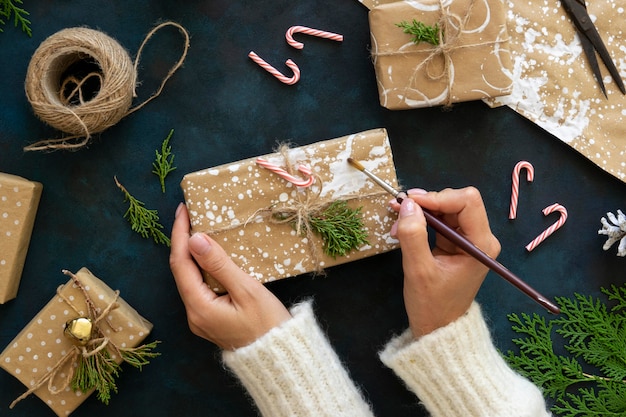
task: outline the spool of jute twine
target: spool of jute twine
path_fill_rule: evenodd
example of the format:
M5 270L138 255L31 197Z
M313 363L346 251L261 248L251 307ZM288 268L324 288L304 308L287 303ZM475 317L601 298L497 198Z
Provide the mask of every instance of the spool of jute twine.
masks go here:
M52 35L42 42L31 59L27 72L25 87L26 96L38 118L49 125L65 134L62 138L41 140L25 147L24 151L68 149L77 150L88 144L93 134L100 133L116 124L123 118L141 108L160 94L166 83L183 64L189 47L189 34L179 23L165 22L156 26L146 35L133 62L128 52L113 38L99 31L82 27L64 29ZM131 108L136 92L138 65L144 47L157 31L167 26L175 26L184 37L184 48L180 57L163 79L158 89L144 101Z

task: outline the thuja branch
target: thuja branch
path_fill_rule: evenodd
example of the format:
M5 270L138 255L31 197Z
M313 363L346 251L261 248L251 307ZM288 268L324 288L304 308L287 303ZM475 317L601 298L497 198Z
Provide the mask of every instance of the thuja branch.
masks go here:
M153 169L152 173L158 176L161 186L162 192L165 193L165 178L168 174L177 168L173 166L174 156L171 152L171 146L168 144L174 132L174 129L171 129L168 135L163 142L161 146L161 153L157 150L155 150L156 157L153 163Z
M4 25L5 23L4 19L10 20L13 16L14 26L16 27L21 26L21 30L30 37L32 36L32 31L30 27L31 22L25 17L30 14L24 9L16 5L18 4L22 5L22 0L0 0L0 25ZM0 32L4 31L0 28Z
M558 416L573 417L593 415L612 416L626 416L626 315L626 286L620 287L613 286L609 289L600 289L614 305L610 308L599 299L575 293L573 298L556 297L562 313L560 317L548 321L537 314L510 314L509 319L513 324L512 329L523 336L512 341L519 349L518 353L508 351L507 358L510 365L542 388L545 395L556 400L552 409ZM563 347L569 355L558 355L554 347L553 332L562 337L565 342ZM588 371L583 368L593 369Z
M124 186L114 177L116 185L124 193L125 199L130 204L124 216L131 225L132 230L138 233L145 238L152 238L156 243L163 244L170 247L170 239L162 232L163 226L159 222L158 210L147 209L144 203L132 196Z
M425 24L414 19L411 23L404 21L395 25L402 28L404 33L412 35L412 40L415 44L419 44L421 42L426 42L436 46L440 43L440 29L438 24L431 26Z
M366 232L361 214L361 207L352 210L345 201L341 200L332 203L320 213L309 218L309 222L310 226L314 232L320 235L324 243L324 252L328 255L334 258L338 256L345 256L350 250L356 249L365 244L368 244Z
M90 390L95 389L97 394L97 398L103 403L108 404L111 397L111 391L118 392L115 382L115 378L119 375L121 368L119 364L113 360L107 349L103 349L92 355L85 357L81 355L76 368L74 376L71 382L71 388L75 391L89 392Z
M71 388L75 391L89 392L90 390L95 389L98 399L103 403L108 404L111 397L111 392L117 393L118 389L115 382L115 378L118 377L121 370L120 364L115 361L107 348L98 351L91 355L85 357L80 355L74 375L71 382ZM157 357L161 354L153 351L160 341L156 341L134 348L124 348L113 346L114 351L118 353L123 361L141 370L142 366L149 364L149 359Z

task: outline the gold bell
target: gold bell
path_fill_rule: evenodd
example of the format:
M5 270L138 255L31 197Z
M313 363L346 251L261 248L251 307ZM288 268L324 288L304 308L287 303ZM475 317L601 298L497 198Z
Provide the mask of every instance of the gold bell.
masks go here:
M75 344L79 346L83 346L87 344L91 338L93 328L93 324L91 319L84 317L80 317L67 321L64 330L64 335L70 339Z

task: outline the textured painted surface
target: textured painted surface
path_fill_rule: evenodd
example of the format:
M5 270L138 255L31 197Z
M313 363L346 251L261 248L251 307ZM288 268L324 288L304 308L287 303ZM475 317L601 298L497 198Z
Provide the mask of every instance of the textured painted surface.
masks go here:
M514 62L513 72L514 86L511 96L496 99L497 103L508 105L588 158L600 167L626 183L626 97L621 93L598 55L599 65L608 98L604 96L594 76L573 24L558 0L545 0L540 2L508 2L507 21L511 38L510 47ZM626 9L621 1L612 0L605 2L589 2L588 11L616 66L623 79L626 74Z
M315 2L198 0L183 2L159 1L85 1L66 2L29 2L34 32L32 40L9 26L0 35L2 62L0 69L0 170L43 183L44 189L17 298L0 307L0 347L4 348L53 296L57 286L67 281L59 270L87 267L112 288L121 290L125 300L155 325L149 339L160 339L162 355L141 372L125 367L119 381L120 391L107 408L92 397L79 407L74 416L256 416L256 412L242 390L219 362L218 349L188 332L184 311L168 267L168 250L134 234L122 216L127 208L112 176L116 176L136 196L158 211L167 230L183 194L178 186L184 174L272 152L278 140L302 145L381 127L387 128L401 185L431 189L476 185L483 192L493 229L504 247L499 260L549 297L581 291L597 294L599 286L624 283L624 259L602 249L605 238L597 234L604 213L626 207L626 186L561 141L507 107L491 109L481 102L458 103L447 112L438 107L392 112L379 106L373 66L366 7L353 0ZM22 146L58 134L37 120L24 96L23 83L30 56L43 39L62 28L86 25L109 33L134 55L144 36L158 20L180 21L191 33L191 48L184 67L171 79L161 97L98 136L88 148L72 153L23 153ZM313 296L315 310L343 360L372 403L378 417L425 416L416 400L378 360L376 354L391 335L407 326L402 300L402 277L399 251L395 251L331 268L326 277L301 276L268 285L287 304ZM479 294L499 348L510 349L512 334L504 314L514 311L541 312L539 307L497 276L490 274ZM181 41L175 30L155 36L140 65L139 101L150 94L178 56ZM171 128L176 129L171 141L178 169L166 179L166 194L162 194L157 177L151 173L154 153ZM284 32L294 23L344 34L343 44L307 37L302 52L287 46ZM292 58L302 70L302 79L294 86L285 86L246 57L251 49L282 70L285 59ZM567 223L532 253L526 253L524 245L557 219L543 215L540 210L555 202L565 205L570 213ZM508 221L512 168L521 159L534 164L535 182L521 185L517 220ZM5 372L0 372L0 408L23 392L22 384ZM45 416L51 413L38 398L27 399L4 416Z
M376 173L392 187L397 188L397 180L388 138L385 129L376 129L318 142L308 146L290 148L288 153L289 165L306 164L315 174L316 183L309 187L297 188L274 173L257 165L255 157L185 175L181 183L191 220L192 232L207 232L220 244L239 266L260 282L265 283L314 271L386 252L398 248L398 241L390 237L390 228L398 216L388 206L390 195L365 175L346 162L349 157L364 163L366 168ZM306 216L321 211L335 200L345 200L351 208L360 210L368 242L342 256L333 257L322 252L323 240L316 234L307 234L301 224L299 234L293 222L277 221L273 214L296 216L303 211ZM283 155L275 153L263 157L275 166L286 166ZM223 287L207 274L207 284L217 292L224 292Z

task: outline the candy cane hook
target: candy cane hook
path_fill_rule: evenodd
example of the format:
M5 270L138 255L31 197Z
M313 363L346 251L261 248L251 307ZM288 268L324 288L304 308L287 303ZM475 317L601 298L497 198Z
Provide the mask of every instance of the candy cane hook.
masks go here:
M304 49L304 44L295 40L293 37L294 33L300 33L332 40L340 42L344 41L343 40L343 35L331 32L324 31L303 26L291 26L287 31L285 36L288 44L293 47L297 49Z
M561 205L556 203L543 209L544 217L554 212L560 212L560 219L552 225L545 230L531 242L526 246L526 250L530 252L535 248L549 236L553 233L563 225L567 219L568 215L567 210Z
M315 179L310 168L302 165L297 166L299 167L296 169L309 178L303 179L299 178L292 175L284 169L262 158L257 158L256 162L258 165L275 173L284 179L299 187L308 187L312 185L315 181Z
M284 63L293 71L294 75L292 77L288 77L284 75L279 71L257 55L254 51L250 51L248 55L252 60L275 77L282 82L288 85L292 85L298 82L300 78L300 72L299 68L295 62L289 59Z
M516 218L519 195L519 190L520 174L522 169L526 169L526 178L528 182L532 182L534 178L534 169L531 163L525 161L521 161L516 164L512 173L512 187L510 207L509 215L509 219L514 219Z

